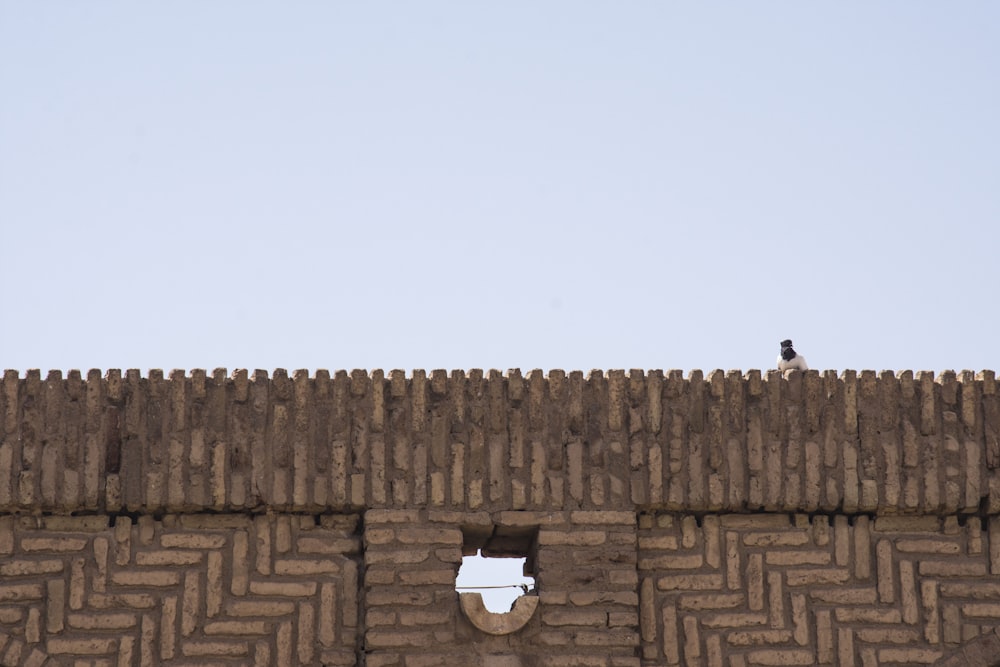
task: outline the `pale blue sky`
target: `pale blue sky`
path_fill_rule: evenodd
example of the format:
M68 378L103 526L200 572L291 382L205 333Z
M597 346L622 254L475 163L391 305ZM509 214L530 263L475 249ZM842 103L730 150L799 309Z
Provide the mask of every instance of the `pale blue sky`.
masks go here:
M977 369L998 367L998 254L1000 202L1000 4L993 2L365 2L0 2L0 366L7 368L492 368L769 368L787 336L816 369Z

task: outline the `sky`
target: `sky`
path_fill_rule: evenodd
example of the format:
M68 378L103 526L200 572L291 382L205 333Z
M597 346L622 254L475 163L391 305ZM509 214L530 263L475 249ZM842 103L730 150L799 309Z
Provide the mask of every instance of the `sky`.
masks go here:
M927 370L997 368L1000 140L1000 5L992 2L479 2L23 2L0 0L0 367L17 369L161 368L340 369L765 369L773 367L781 339L791 338L814 369Z
M788 337L814 369L934 370L998 368L1000 199L1000 4L985 1L777 2L295 2L0 2L0 367L15 369L437 369L768 369Z

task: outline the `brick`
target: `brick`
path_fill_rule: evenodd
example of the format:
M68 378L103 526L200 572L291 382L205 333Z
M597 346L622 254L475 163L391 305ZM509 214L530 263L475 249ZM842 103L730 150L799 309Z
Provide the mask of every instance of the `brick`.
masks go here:
M434 644L434 638L431 634L424 631L412 632L399 632L376 630L366 632L365 638L367 645L373 648L427 647Z
M44 594L42 584L32 583L30 584L14 584L0 585L0 602L19 602L29 600L42 599Z
M638 566L641 570L674 570L697 569L701 567L704 561L702 554L688 554L690 555L660 556L639 559Z
M365 552L365 561L366 565L374 565L386 563L399 564L414 564L426 562L430 556L428 549L424 548L420 549L396 550L379 551L369 550Z
M24 617L24 613L22 609L18 608L9 608L0 608L0 623L7 624L8 625L21 622ZM0 644L2 644L4 640L0 637ZM2 652L2 646L0 646L0 652ZM62 610L59 610L60 615Z
M113 653L117 649L116 640L112 638L100 638L73 639L51 638L46 641L45 648L48 653L58 655L66 654L85 655L97 655Z
M248 644L243 642L201 641L188 641L182 643L181 648L182 654L187 657L218 656L241 656L248 655L249 651Z
M222 535L194 533L167 533L160 536L160 545L165 548L194 549L215 549L222 548L225 544L226 538Z
M636 612L608 612L607 623L608 627L626 627L639 628L639 614Z
M298 629L297 646L297 652L300 663L305 664L312 662L315 639L315 608L312 604L305 602L299 603L298 612L297 625Z
M744 601L744 596L741 592L740 594L716 594L694 595L683 595L678 598L677 604L680 609L691 610L700 610L731 609L742 605Z
M160 630L160 659L167 660L171 659L175 656L177 638L176 627L177 605L177 598L173 596L167 596L161 601L160 610L161 615Z
M656 588L663 591L674 590L718 590L722 588L722 575L718 574L691 574L687 575L678 575L659 577L656 581Z
M663 536L647 537L639 537L638 541L638 545L641 550L677 550L679 545L676 535L664 535ZM598 544L603 542L604 533L599 533L602 537L602 542L596 542Z
M163 587L176 586L180 581L180 573L172 571L153 571L146 570L142 571L120 571L116 572L111 575L111 580L115 585L126 586L149 587Z
M728 643L735 646L757 646L762 645L788 643L792 638L792 630L755 630L731 632L727 636Z
M838 622L845 623L892 623L897 624L902 622L900 610L896 609L860 608L837 608L834 612L835 617Z
M720 614L702 615L701 620L702 624L711 628L738 628L755 626L768 624L768 616L763 613L718 613Z
M764 555L766 564L780 566L807 565L826 565L830 563L831 557L830 553L826 551L810 550L812 551L796 550L769 550Z
M335 616L337 601L335 584L327 583L322 586L320 601L320 606L319 627L318 631L320 644L325 647L333 646L336 641Z
M803 531L787 531L783 532L774 532L770 533L756 532L747 533L743 535L743 542L746 546L759 547L790 546L801 546L809 543L809 534Z
M359 541L355 539L339 538L299 538L297 542L298 553L303 554L318 554L335 555L356 553L360 552L360 546Z
M817 601L825 603L845 605L872 605L876 603L877 599L877 592L875 588L835 588L827 589L812 589L807 592L810 598Z
M564 531L559 531L549 529L539 532L538 541L539 546L596 546L604 544L607 540L607 534L603 531L588 531L584 530ZM676 538L672 538L675 545L676 545Z
M200 573L196 571L187 571L184 577L184 591L181 600L181 632L184 637L190 637L198 627L200 618L201 602Z
M974 583L958 582L942 582L940 585L940 593L942 597L968 597L976 599L981 599L1000 598L1000 582L979 581Z
M986 574L986 567L985 563L973 562L931 561L924 561L919 563L918 569L920 576L939 577L984 577Z
M901 552L916 552L942 554L956 554L960 553L960 545L956 542L926 539L901 539L895 541L894 545L897 550Z
M570 513L570 520L573 524L582 525L616 525L633 526L636 521L636 516L634 512L605 511L574 511Z
M848 571L841 569L829 568L831 569L808 569L788 570L786 573L786 582L788 586L822 585L835 584L841 584L846 582L850 579L850 575Z
M875 518L875 530L879 532L914 533L937 533L941 528L941 519L936 516L881 516Z
M185 566L195 565L201 562L203 554L197 551L149 551L135 553L135 564L141 566L162 566L166 565Z
M920 633L916 630L895 628L885 629L859 628L855 630L855 635L859 641L870 643L879 643L906 644L911 645L919 642Z
M264 621L252 620L254 621L214 621L205 624L203 628L206 635L269 635L273 626Z
M0 565L0 576L11 577L52 574L62 572L64 568L64 563L60 560L13 560Z
M0 516L0 555L9 555L13 553L14 549L14 517L10 515L5 516ZM0 444L0 452L9 451L9 448L5 448ZM3 470L0 470L1 475Z
M426 606L434 603L434 597L430 592L422 591L407 590L399 591L391 590L389 591L371 591L364 597L368 607L389 606L397 607L401 605L407 605Z
M108 526L108 516L104 515L78 516L54 516L49 516L41 517L41 527L48 531L59 532L100 532L106 530Z
M90 614L71 613L66 616L66 622L70 627L91 630L113 630L137 627L140 619L137 614L120 613Z
M640 644L638 633L619 629L605 629L600 631L578 631L574 633L574 639L578 646L611 647L633 647Z
M331 560L291 560L279 559L274 562L274 572L278 575L299 576L306 575L329 574L340 572L339 564Z
M878 651L878 660L882 663L896 663L909 665L918 664L932 664L942 657L942 651L923 649L909 649L883 648Z
M317 587L317 582L290 582L268 581L251 581L249 584L249 590L252 595L259 596L278 596L295 598L310 597L315 594Z
M978 603L969 603L961 605L962 614L967 617L981 617L996 618L1000 617L1000 604Z
M812 652L807 650L759 650L747 653L747 662L751 665L765 665L772 666L795 665L814 665L814 656Z
M817 641L816 656L818 664L833 664L833 645L834 643L831 622L831 612L828 610L818 610L815 612L816 622L816 631Z
M427 571L413 571L399 572L398 577L400 583L406 585L454 585L456 578L456 574L450 570L431 570Z
M233 533L232 540L230 590L233 595L241 596L246 594L248 586L249 566L249 536L247 531L239 530ZM276 569L277 574L277 562Z
M93 594L87 597L88 605L96 609L118 609L122 608L145 609L149 609L155 607L157 603L156 599L152 594L136 593L126 593L122 594Z
M50 634L56 634L62 631L64 627L65 581L61 579L50 579L46 585L46 631Z
M903 608L902 612L904 622L910 624L916 623L918 618L918 607L916 597L916 592L914 572L912 562L908 561L901 561L899 564L900 582L901 600Z
M890 604L894 602L894 568L892 558L892 545L888 539L881 539L876 546L876 559L878 576L877 581L877 588L880 602L884 604Z
M257 600L251 601L235 601L229 601L226 605L226 613L231 616L239 617L258 616L282 616L290 614L295 610L295 606L294 602Z
M453 614L448 610L422 610L412 611L400 611L396 616L398 624L403 627L407 627L433 625L439 625L448 623L453 619Z
M602 604L616 604L628 606L634 606L638 604L638 595L632 591L612 591L590 592L573 592L569 593L569 602L576 606L584 606Z
M33 607L28 610L27 620L25 624L24 633L25 641L30 644L36 644L40 641L41 635L41 617L40 608Z
M544 610L542 616L542 621L544 625L563 626L571 625L574 626L588 626L603 627L607 625L607 612L584 609L564 610Z
M25 551L47 551L60 552L79 551L86 547L88 542L87 538L67 537L56 537L52 538L36 537L30 538L26 537L21 539L20 544L21 549Z

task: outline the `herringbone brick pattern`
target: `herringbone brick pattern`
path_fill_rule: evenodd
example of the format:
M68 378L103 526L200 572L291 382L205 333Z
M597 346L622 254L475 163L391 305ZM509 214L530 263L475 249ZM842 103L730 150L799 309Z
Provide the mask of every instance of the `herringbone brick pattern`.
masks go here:
M359 538L355 535L356 517L190 515L168 516L159 522L145 515L136 522L119 515L110 526L108 517L0 517L0 665L95 665L121 667L141 665L354 665L358 620L358 570Z
M961 523L956 517L834 517L798 515L709 515L700 519L663 514L640 517L639 561L643 665L699 665L737 667L749 665L931 665L957 646L1000 624L1000 579L981 520L973 516Z

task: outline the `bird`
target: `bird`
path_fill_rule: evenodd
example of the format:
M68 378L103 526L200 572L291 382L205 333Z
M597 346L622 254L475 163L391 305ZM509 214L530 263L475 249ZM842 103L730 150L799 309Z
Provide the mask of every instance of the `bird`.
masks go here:
M793 348L793 343L789 338L780 342L781 349L781 353L777 358L777 366L780 371L795 369L804 371L808 369L805 358L801 355L797 354Z

